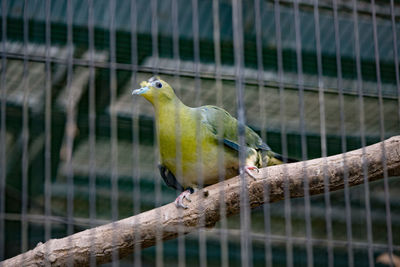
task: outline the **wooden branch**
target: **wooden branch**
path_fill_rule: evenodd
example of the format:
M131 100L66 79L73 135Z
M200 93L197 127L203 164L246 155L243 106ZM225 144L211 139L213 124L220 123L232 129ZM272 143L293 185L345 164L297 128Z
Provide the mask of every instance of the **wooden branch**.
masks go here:
M191 196L192 201L187 210L177 209L172 203L119 221L83 231L61 239L52 239L43 244L39 243L34 249L4 261L0 265L4 267L10 266L29 265L43 266L49 263L56 266L64 266L70 263L79 266L88 266L91 255L95 256L97 263L110 262L115 255L120 258L132 253L136 249L149 247L155 245L158 236L159 240L169 240L177 237L179 232L185 234L204 226L211 227L220 219L221 195L226 205L226 212L227 216L240 213L240 194L242 182L238 176L220 183L213 185L199 191ZM320 194L324 192L324 176L329 184L330 192L344 188L346 175L349 187L364 183L363 166L367 172L369 181L383 179L385 169L388 176L400 176L400 136L396 136L385 141L366 147L363 154L363 148L343 154L301 162L270 167L261 169L256 180L247 177L249 203L252 208L262 205L264 201L264 188L269 188L269 202L275 202L285 198L285 185L289 186L290 198L304 197L305 176L308 182L310 195ZM385 158L385 167L382 163ZM204 222L203 226L199 222Z

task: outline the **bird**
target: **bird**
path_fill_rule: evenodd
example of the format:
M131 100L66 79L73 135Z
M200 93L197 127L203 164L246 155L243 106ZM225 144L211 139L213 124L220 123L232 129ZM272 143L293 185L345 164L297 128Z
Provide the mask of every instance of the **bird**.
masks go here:
M167 185L181 192L174 202L178 208L188 208L184 200L191 202L190 195L201 187L211 185L220 181L222 173L224 180L237 176L242 170L255 180L254 171L258 172L258 168L285 163L297 162L297 160L285 157L275 152L263 141L259 135L248 126L244 126L245 147L241 147L239 143L239 122L225 110L219 107L211 105L196 107L190 107L184 104L176 95L174 90L168 83L156 75L140 83L141 88L132 90L132 95L141 95L152 104L155 112L156 135L159 147L160 162L158 166L161 176ZM240 169L239 152L244 150L245 156L244 170Z

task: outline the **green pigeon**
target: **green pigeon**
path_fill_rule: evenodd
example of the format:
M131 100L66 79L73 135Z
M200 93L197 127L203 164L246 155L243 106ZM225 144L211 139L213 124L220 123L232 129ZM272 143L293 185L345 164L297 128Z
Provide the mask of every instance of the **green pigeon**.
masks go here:
M220 182L221 173L220 168L224 169L224 179L228 179L238 175L240 170L239 165L239 149L238 120L233 117L226 111L220 107L209 105L194 108L185 105L176 95L172 87L166 82L157 77L153 77L140 83L141 88L132 91L132 95L141 95L153 105L155 112L155 118L160 156L159 170L162 177L167 185L182 192L175 200L176 207L188 208L184 203L184 199L190 201L189 195L199 188L199 173L201 173L202 187ZM250 176L255 178L252 172L258 171L258 168L290 162L295 162L296 160L284 157L272 151L270 147L261 139L259 135L250 128L245 125L245 141L246 145L244 149L246 157L244 171ZM178 161L181 166L176 166Z

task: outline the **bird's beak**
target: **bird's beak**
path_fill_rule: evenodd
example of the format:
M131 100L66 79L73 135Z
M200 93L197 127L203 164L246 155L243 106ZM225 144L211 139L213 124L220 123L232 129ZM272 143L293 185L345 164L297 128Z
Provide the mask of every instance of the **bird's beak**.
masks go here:
M132 91L132 95L139 95L144 93L150 89L148 88L150 87L146 86L139 89L136 89Z

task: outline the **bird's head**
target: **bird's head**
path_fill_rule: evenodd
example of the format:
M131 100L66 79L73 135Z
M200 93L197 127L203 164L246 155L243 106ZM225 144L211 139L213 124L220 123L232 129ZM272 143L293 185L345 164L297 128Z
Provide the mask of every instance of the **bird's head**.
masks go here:
M141 88L140 89L136 89L132 91L132 95L141 95L154 105L158 103L163 103L167 101L169 101L175 98L175 94L174 91L169 84L159 78L160 77L154 76L156 77L152 77L147 81L142 81L140 84Z

